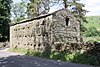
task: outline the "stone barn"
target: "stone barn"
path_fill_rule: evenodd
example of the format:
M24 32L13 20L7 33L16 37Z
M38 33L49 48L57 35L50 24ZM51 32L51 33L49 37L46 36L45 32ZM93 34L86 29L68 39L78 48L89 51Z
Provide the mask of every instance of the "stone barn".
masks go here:
M61 9L61 10L56 11L50 14L45 15L41 16L35 18L22 21L18 23L15 23L11 24L10 29L10 47L13 48L22 48L31 49L35 51L45 51L50 50L56 47L53 47L58 44L74 43L79 43L80 41L80 24L77 20L71 13L69 10L65 9Z

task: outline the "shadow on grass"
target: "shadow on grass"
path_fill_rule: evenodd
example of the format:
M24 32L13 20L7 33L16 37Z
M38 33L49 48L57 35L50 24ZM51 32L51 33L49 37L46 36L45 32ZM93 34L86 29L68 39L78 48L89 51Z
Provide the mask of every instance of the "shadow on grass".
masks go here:
M53 52L49 52L51 53L45 52L41 52L43 53L37 52L30 52L25 55L27 55L36 57L45 58L56 60L64 61L73 63L84 64L92 65L96 66L100 66L100 56L86 53L78 53L80 52L73 53L59 52L55 52L57 51Z
M0 67L91 67L93 66L83 65L77 64L64 62L52 60L39 58L35 57L27 56L15 55L17 56L12 56L0 58Z

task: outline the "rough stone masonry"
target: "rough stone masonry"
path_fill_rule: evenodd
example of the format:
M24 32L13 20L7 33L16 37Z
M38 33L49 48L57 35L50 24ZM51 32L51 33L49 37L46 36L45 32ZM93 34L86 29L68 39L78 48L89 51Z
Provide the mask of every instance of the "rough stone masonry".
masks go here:
M62 10L59 10L47 15L41 16L31 19L29 19L24 21L18 22L20 23L11 24L10 29L10 47L13 48L24 48L31 49L35 51L46 51L56 49L56 47L55 46L60 44L64 45L63 44L69 43L67 42L72 43L79 43L80 41L80 24L77 20L71 13L69 10L65 9L60 9Z

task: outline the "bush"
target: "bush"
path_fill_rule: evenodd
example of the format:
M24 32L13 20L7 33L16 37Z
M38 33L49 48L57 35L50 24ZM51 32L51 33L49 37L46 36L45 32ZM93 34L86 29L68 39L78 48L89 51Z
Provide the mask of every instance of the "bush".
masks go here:
M100 36L100 32L94 27L90 27L90 29L89 27L85 33L85 36L88 37L96 36Z
M51 53L50 56L51 59L59 60L63 60L63 54L60 52L55 52L55 51Z
M89 64L89 61L87 60L88 58L86 54L84 54L76 53L74 56L74 60L73 58L72 62L84 64Z
M41 57L41 52L33 51L28 49L26 55L33 56Z
M66 54L65 56L65 60L69 62L72 62L74 58L75 53L71 53L73 54Z

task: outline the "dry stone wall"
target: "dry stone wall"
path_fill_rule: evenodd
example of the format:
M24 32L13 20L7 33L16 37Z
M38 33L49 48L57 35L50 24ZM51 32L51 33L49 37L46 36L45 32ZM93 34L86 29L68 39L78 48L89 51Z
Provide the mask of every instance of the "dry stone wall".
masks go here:
M53 49L56 49L56 46L60 44L65 44L69 42L73 43L77 43L75 42L79 43L80 41L80 25L78 21L76 19L68 10L64 9L60 10L59 10L51 14L50 14L43 16L38 17L30 20L23 21L19 23L13 24L10 26L10 44L11 48L22 48L33 49L35 51L49 51Z

